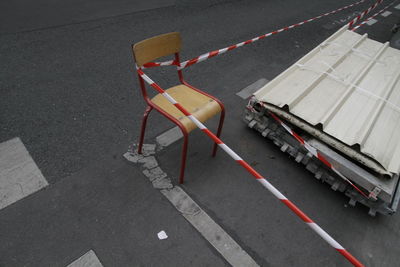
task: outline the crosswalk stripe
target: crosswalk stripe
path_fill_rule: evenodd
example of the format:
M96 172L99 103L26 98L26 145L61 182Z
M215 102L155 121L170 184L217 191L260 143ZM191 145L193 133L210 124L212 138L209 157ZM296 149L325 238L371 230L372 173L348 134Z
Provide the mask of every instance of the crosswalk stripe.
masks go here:
M0 210L37 191L47 186L48 182L44 177L27 150L21 140L17 137L2 143L0 143Z
M93 250L90 250L79 258L67 266L68 267L103 267L103 266Z

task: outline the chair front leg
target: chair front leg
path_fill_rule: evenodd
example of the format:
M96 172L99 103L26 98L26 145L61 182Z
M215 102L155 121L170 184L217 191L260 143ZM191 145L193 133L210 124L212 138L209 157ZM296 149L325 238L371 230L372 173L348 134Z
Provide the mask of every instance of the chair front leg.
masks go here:
M181 164L180 175L179 179L179 183L182 184L184 183L184 177L186 162L187 155L188 141L188 134L185 128L181 127L179 128L181 129L183 136L184 140L182 149Z
M138 154L142 154L142 149L144 138L145 131L147 122L147 119L149 114L152 110L153 108L151 106L147 106L143 115L142 123L141 127L141 131L140 136L138 150Z

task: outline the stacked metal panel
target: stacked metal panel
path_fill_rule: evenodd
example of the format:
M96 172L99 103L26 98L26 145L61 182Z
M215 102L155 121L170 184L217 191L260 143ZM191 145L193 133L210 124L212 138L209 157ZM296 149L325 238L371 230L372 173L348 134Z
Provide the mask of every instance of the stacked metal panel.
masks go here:
M287 107L290 113L314 126L321 125L323 132L350 146L359 145L361 153L375 160L391 173L400 173L400 51L392 48L385 44L370 39L365 35L361 35L343 28L313 50L284 72L255 93L256 100L282 108Z

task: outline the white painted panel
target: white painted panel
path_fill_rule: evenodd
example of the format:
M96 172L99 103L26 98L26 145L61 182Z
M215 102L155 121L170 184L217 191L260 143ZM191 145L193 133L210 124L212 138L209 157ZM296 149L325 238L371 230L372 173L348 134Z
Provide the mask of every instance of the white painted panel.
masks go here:
M67 266L68 267L103 267L103 266L92 249L90 251L86 253L82 256Z
M376 23L378 21L375 19L369 19L366 23L366 24L371 26L372 25Z
M386 17L387 17L393 13L389 11L386 11L382 13L381 16Z
M0 209L1 209L35 192L48 185L46 180L31 157L23 144L19 138L15 138L0 144Z

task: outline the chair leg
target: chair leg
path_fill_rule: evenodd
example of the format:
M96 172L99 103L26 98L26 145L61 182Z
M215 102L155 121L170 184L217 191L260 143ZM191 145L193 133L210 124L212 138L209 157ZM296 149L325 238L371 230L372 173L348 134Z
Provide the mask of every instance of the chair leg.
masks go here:
M220 117L219 124L216 136L219 138L221 134L224 121L225 114L225 110L223 108L221 111ZM215 142L213 146L212 157L215 157L217 150L218 146L217 142L216 144Z
M183 132L184 141L182 149L181 167L180 172L179 183L182 184L183 184L184 180L184 175L186 162L188 143L188 134L186 130L186 129L181 128L182 134Z
M143 115L142 123L141 127L141 131L140 136L138 150L138 154L142 154L142 149L144 138L145 131L147 122L147 119L149 114L153 108L151 106L147 106Z

